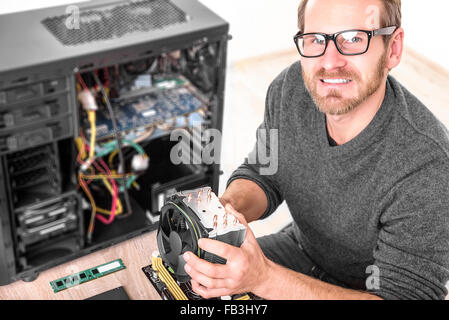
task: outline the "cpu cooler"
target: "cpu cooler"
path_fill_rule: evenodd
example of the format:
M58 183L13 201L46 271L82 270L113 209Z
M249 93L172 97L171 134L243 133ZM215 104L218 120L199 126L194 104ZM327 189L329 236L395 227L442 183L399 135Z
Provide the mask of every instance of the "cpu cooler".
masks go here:
M212 192L210 187L198 188L200 189L179 192L167 198L164 205L161 210L161 214L157 236L158 249L162 259L172 270L176 277L181 282L188 282L190 278L184 269L185 262L182 255L187 251L191 251L199 257L213 263L218 263L225 264L226 260L223 258L203 250L198 247L198 240L201 238L208 238L224 242L239 247L242 243L246 234L246 227L239 222L233 215L226 213L217 196Z

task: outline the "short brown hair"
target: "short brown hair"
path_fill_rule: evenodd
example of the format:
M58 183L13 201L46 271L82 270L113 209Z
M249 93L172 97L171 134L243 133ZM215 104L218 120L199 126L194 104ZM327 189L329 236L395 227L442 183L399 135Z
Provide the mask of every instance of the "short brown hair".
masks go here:
M402 20L401 5L401 0L382 0L384 7L384 11L381 15L381 28L385 27L394 26L401 27ZM303 32L305 27L305 12L308 0L301 0L298 10L298 26L299 30ZM391 36L385 37L385 42L387 43Z

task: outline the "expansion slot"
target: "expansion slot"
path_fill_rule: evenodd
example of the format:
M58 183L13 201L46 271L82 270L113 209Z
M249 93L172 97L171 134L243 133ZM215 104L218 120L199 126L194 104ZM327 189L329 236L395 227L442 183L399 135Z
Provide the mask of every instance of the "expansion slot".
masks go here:
M80 284L102 277L106 275L126 268L121 259L117 259L108 263L73 274L50 282L51 287L55 293Z
M245 295L232 299L235 300L251 300L251 297L247 294L243 294Z
M158 272L158 276L162 282L164 282L168 289L172 295L176 300L188 300L187 296L185 294L170 274L164 266L160 257L153 256L152 259L152 268Z
M179 283L169 270L171 269L165 265L157 252L152 258L152 264L142 268L143 271L161 297L164 299L173 300L203 300L204 298L194 292L190 282ZM240 294L235 294L231 296L212 298L213 300L229 298L232 300L260 300L260 298L251 293L244 293Z

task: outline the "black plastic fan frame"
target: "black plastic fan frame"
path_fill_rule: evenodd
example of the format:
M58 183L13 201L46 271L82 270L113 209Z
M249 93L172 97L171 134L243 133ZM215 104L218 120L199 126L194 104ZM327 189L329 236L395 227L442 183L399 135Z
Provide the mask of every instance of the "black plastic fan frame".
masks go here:
M188 251L192 252L201 258L205 258L206 252L198 248L198 239L206 237L211 230L207 230L200 222L195 212L182 201L186 197L178 195L173 195L167 199L161 210L161 215L157 235L158 248L162 259L173 271L177 279L181 282L186 282L191 279L184 269L185 262L182 256L184 252Z

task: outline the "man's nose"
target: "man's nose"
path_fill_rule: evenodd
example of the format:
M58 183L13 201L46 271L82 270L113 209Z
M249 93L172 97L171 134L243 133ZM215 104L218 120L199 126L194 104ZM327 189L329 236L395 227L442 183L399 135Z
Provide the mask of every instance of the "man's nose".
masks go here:
M341 68L345 66L347 62L346 61L345 56L340 53L337 48L334 42L333 41L329 41L325 54L321 57L322 67L327 70L331 70Z

